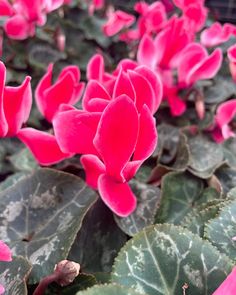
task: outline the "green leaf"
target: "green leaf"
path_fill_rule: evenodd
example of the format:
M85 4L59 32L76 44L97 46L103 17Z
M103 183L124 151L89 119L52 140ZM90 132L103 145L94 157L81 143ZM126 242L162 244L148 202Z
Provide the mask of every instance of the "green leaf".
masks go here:
M56 263L66 258L84 217L88 210L95 201L97 197L95 193L85 185L85 183L79 178L69 174L50 169L39 169L29 176L21 180L11 187L0 194L0 239L7 242L15 255L21 255L25 257L32 263L33 267L30 279L30 283L36 283L43 277L49 275L53 270Z
M39 167L39 166L29 149L25 148L23 149L17 153L12 155L9 159L15 169L19 171L31 171Z
M28 294L27 291L26 281L29 275L31 268L31 266L27 260L22 257L18 256L15 256L11 262L2 262L1 260L0 267L0 284L4 286L5 290L4 295L24 295Z
M206 88L204 92L204 99L205 103L210 104L216 104L224 101L230 98L231 96L236 95L236 88L230 76L230 79L226 79L225 76L223 77L216 78L212 81L212 85L207 87Z
M236 147L236 142L235 138L232 137L223 143L223 150L225 159L227 164L232 168L236 169L236 153L235 155Z
M236 200L233 201L229 203L224 206L216 217L208 222L205 227L205 236L213 245L217 247L219 251L228 255L232 260L236 261L236 242L231 239L236 236L236 222L235 218L236 214Z
M140 293L135 291L135 290L116 284L108 284L110 285L105 285L95 286L92 288L88 289L88 290L76 293L76 295L145 295L144 293Z
M63 295L73 295L80 291L84 290L97 284L96 278L93 275L89 274L80 273L75 279L72 284L69 285L65 287L61 287L55 283L50 285L48 289L45 294L46 295L58 294Z
M0 182L0 191L2 191L9 188L9 187L13 186L20 180L21 180L27 176L28 174L24 172L20 172L16 173L12 175L7 177L4 181Z
M156 223L162 223L166 222L170 223L179 224L189 211L191 211L194 206L194 203L199 200L200 196L203 191L203 182L200 178L195 177L188 173L178 172L171 172L164 176L162 180L161 191L161 203L156 215Z
M69 254L68 259L80 263L82 270L93 274L98 272L109 273L111 270L114 259L122 246L124 245L127 240L126 236L115 223L112 212L107 208L103 202L99 199L88 212L83 222L83 226L80 230Z
M123 218L115 216L115 220L118 225L127 235L132 236L141 231L145 227L154 223L155 215L160 203L160 189L154 186L141 183L137 181L133 180L130 184L133 191L137 198L137 205L136 210L132 214L127 217Z
M233 188L236 187L236 169L231 168L224 166L217 170L215 174L216 176L219 180L222 186L223 190L223 191L225 194Z
M45 71L45 66L46 68L50 62L54 63L61 59L63 59L66 57L65 53L60 52L54 49L50 46L47 44L41 43L43 44L36 44L34 43L30 49L28 54L29 54L28 58L31 65L37 67L35 68L44 69Z
M202 210L200 210L196 209L189 213L181 223L182 227L183 226L192 232L198 235L203 238L204 237L204 233L205 225L209 220L215 217L218 213L222 205L222 201L219 201L218 204L212 205L207 207Z
M189 167L192 173L202 178L209 178L214 172L223 162L224 157L223 152L221 146L212 141L205 136L201 135L197 135L199 136L189 137L188 141L190 152L190 162Z
M112 277L112 281L135 289L140 292L150 295L178 295L183 293L182 287L187 284L188 288L187 292L192 295L209 295L217 288L231 270L232 266L230 259L224 255L221 255L216 248L211 245L208 241L203 240L198 236L183 228L178 226L165 224L151 226L146 229L127 242L125 246L120 252L114 263Z
M185 134L181 133L180 134L179 141L176 154L175 160L173 164L171 166L172 169L179 171L185 171L188 165L189 165L190 157L190 153L189 148L187 142L187 138Z

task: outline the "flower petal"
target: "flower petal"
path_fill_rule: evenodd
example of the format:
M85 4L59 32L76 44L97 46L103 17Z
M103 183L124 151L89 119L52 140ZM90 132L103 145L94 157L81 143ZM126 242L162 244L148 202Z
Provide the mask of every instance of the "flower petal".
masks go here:
M27 38L34 30L34 25L27 22L27 20L22 16L18 14L11 17L5 22L4 29L6 33L10 38L18 40L23 40Z
M12 256L10 248L2 241L0 239L0 261L12 261Z
M143 35L145 36L141 39L137 54L137 59L139 63L139 64L144 65L152 69L153 70L155 70L156 64L157 63L156 56L156 48L154 42L150 36L146 35Z
M119 96L124 94L131 98L131 99L135 101L136 96L135 95L135 91L133 86L128 75L121 69L119 74L116 80L116 82L114 86L113 94L113 98L115 98Z
M82 165L86 173L86 183L91 187L94 189L97 189L98 183L98 179L100 175L105 173L105 167L103 163L97 156L93 155L82 155L80 159Z
M111 102L105 109L101 117L98 127L96 135L94 139L94 144L100 155L101 156L106 167L107 174L114 177L115 179L120 180L123 178L121 174L123 169L129 160L133 153L137 140L139 125L138 118L138 114L135 106L133 101L128 97L126 95L122 95Z
M103 81L104 69L104 61L103 56L99 54L95 54L89 61L87 67L87 79L88 81L92 79L101 82Z
M119 216L124 217L128 216L129 215L135 210L137 201L135 196L127 183L120 183L115 181L110 177L104 174L99 177L98 182L98 189L101 197L104 202L113 212Z
M8 125L8 131L7 136L14 136L20 129L23 123L27 121L30 113L32 102L32 94L31 87L30 83L31 77L27 76L21 86L15 87L6 86L4 90L4 107L5 115Z
M45 165L45 166L54 164L72 156L72 154L67 153L67 154L62 152L59 146L55 137L51 134L31 128L24 128L19 131L17 135L20 140L29 148L36 159L41 165Z
M82 105L84 110L89 111L97 111L92 108L92 110L89 104L89 102L92 100L90 99L98 98L109 101L111 98L107 91L106 90L98 81L94 80L90 80L88 83L83 96Z
M88 113L83 111L77 110L68 111L57 113L53 121L54 132L61 150L66 153L91 154L98 154L93 144L93 140L95 136L97 129L98 124L102 113Z
M6 70L5 66L1 61L0 64L0 116L1 120L0 127L0 137L4 137L7 134L8 130L8 126L4 111L4 89L6 78Z

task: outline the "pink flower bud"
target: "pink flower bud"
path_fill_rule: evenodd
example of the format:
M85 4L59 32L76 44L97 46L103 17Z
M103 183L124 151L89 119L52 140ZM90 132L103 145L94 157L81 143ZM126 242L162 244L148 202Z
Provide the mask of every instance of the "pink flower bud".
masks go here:
M77 263L72 261L67 260L63 260L57 264L55 268L55 273L58 274L58 278L56 281L60 286L64 286L68 285L73 282L76 277L78 276L80 269L80 264Z

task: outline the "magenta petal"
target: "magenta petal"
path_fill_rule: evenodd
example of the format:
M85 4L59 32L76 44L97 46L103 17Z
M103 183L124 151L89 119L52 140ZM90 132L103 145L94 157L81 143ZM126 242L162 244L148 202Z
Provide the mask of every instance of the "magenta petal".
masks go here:
M55 136L45 132L36 130L32 128L24 128L19 131L17 135L20 140L29 148L36 159L41 165L45 165L45 166L54 164L59 162L67 158L72 156L72 154L67 153L67 154L62 152L59 146L55 137Z
M97 81L102 82L104 73L104 60L102 55L98 54L95 54L90 60L87 66L87 79L88 81L92 79Z
M232 295L236 294L236 284L235 280L236 276L236 267L234 267L232 271L223 282L212 295Z
M83 155L80 159L82 165L86 173L86 183L91 187L94 189L97 189L98 183L98 179L100 175L105 173L105 167L101 160L96 156L94 155Z
M0 239L0 261L12 261L12 256L10 248L2 241Z
M42 77L37 86L35 92L35 96L36 104L41 114L44 114L44 110L45 110L47 106L47 101L46 103L44 92L51 86L52 80L53 65L52 63L48 66L46 74Z
M74 80L72 75L68 72L67 74L63 76L63 78L59 80L53 85L44 92L44 98L45 106L44 113L43 113L46 119L47 119L50 123L57 112L59 108L60 104L64 103L66 104L70 104L73 99L74 89Z
M24 17L18 14L13 16L8 19L7 20L4 26L5 31L8 36L13 39L19 40L23 40L27 38L30 34L32 29L31 26Z
M145 66L140 66L136 68L135 71L136 72L140 74L145 78L146 78L151 85L153 89L155 94L153 102L153 112L154 114L157 110L162 100L163 94L163 86L160 78L159 75Z
M0 0L0 16L11 16L14 12L12 7L8 1L6 0Z
M143 162L142 160L138 160L136 161L132 161L128 162L124 169L122 173L126 181L128 181L132 179L135 175L142 164Z
M66 153L68 152L72 153L85 154L98 154L93 144L93 140L95 136L97 129L98 123L101 117L101 113L88 113L83 111L77 110L71 110L73 111L68 111L57 113L53 121L54 132L61 150Z
M80 71L78 67L74 65L70 65L65 67L64 67L58 77L58 80L63 78L68 72L73 76L75 84L76 83L80 80L81 75L80 72Z
M8 131L7 136L14 136L20 129L23 123L27 121L30 113L32 102L32 96L31 87L30 83L31 77L26 77L26 78L20 87L5 87L4 94L4 106L5 114L8 125Z
M122 179L122 171L132 155L134 151L137 140L139 125L138 113L133 101L128 97L126 95L122 95L114 100L113 99L105 109L101 117L98 127L96 135L94 139L94 144L100 155L101 156L106 167L107 174L114 177L118 180Z
M198 65L195 66L190 72L186 80L187 84L190 85L195 82L199 80L206 79L210 79L214 77L217 73L222 63L223 58L222 54L222 50L218 48L219 49L214 50L210 56L206 58L203 62Z
M109 101L104 99L97 98L93 98L95 99L90 100L88 104L89 111L92 112L103 112L105 108L109 103Z
M135 95L136 99L135 102L138 112L141 112L143 105L146 104L149 109L152 113L154 112L154 108L155 94L153 89L150 83L143 76L133 71L128 70L128 74L131 82L133 86L135 91Z
M137 201L135 196L127 183L120 183L115 181L110 177L104 174L99 177L98 182L98 189L101 197L104 202L113 212L119 216L124 217L128 216L129 215L135 210Z
M4 137L7 134L8 130L8 126L4 111L4 89L6 77L6 70L5 66L1 61L0 64L0 119L1 117L0 126L0 137Z
M88 83L86 88L85 91L82 102L83 108L84 110L91 111L97 111L93 109L91 110L89 103L92 100L90 99L98 98L109 101L111 98L110 96L104 87L98 82L94 80L90 80Z
M0 295L4 294L5 290L5 289L1 284L0 286Z
M128 75L121 69L119 74L116 80L114 87L113 94L113 98L115 98L121 95L125 94L133 100L135 101L136 96L135 95L135 91L133 86Z
M155 119L152 115L149 109L146 105L144 105L140 113L139 123L139 132L134 154L133 156L133 160L141 160L143 161L147 159L153 152L154 151L157 144L157 131L155 123Z
M144 35L144 36L141 40L138 50L137 55L137 59L139 63L139 64L147 66L154 70L155 70L157 60L156 59L156 48L154 42L150 36L146 35Z

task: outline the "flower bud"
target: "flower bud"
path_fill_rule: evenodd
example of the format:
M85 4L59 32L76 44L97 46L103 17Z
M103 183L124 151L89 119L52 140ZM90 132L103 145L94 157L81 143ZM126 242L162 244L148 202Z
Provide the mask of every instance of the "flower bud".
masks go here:
M62 260L62 261L58 263L55 267L55 269L54 274L55 272L58 276L57 280L56 281L60 286L64 286L68 285L73 282L76 277L78 276L80 269L80 264L77 263L72 261L66 260Z

